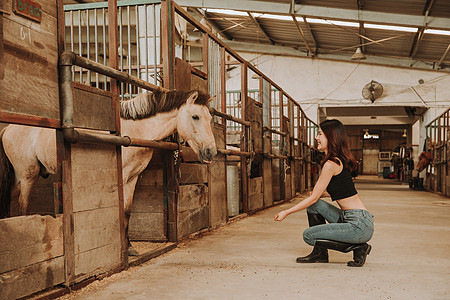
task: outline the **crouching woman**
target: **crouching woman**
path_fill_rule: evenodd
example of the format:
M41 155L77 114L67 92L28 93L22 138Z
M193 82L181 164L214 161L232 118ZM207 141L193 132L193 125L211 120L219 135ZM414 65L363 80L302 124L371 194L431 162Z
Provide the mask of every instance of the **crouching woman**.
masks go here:
M274 221L281 221L287 216L295 212L306 209L310 227L304 231L303 237L305 242L314 247L312 252L308 256L296 258L298 263L328 263L328 249L336 250L345 253L353 251L353 260L346 264L351 267L360 267L364 265L367 256L371 250L371 245L367 244L374 232L373 215L367 211L356 190L350 173L356 166L356 162L350 151L348 138L342 123L337 120L326 120L320 124L319 133L316 138L318 150L325 152L325 157L322 162L322 170L319 178L310 196L289 209L280 212L274 217ZM324 194L325 190L338 205L337 207L319 198Z

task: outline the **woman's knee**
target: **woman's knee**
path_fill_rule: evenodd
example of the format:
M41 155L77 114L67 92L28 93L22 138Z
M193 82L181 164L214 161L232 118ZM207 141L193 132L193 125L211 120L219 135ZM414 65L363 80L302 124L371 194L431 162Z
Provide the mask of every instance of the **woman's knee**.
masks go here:
M316 245L315 244L316 239L315 239L312 231L311 228L307 228L303 233L303 240L308 244L312 246Z
M324 200L320 199L319 198L316 202L311 205L306 209L308 213L317 214L319 214L319 210L320 208L323 204Z

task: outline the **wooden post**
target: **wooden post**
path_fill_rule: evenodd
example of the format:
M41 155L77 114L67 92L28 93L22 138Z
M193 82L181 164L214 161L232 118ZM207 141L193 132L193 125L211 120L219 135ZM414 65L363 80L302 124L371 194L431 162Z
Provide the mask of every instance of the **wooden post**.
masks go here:
M64 154L62 165L63 195L63 224L64 246L65 279L65 285L70 286L74 282L75 272L75 251L73 209L72 186L71 153L71 144L65 141Z
M174 70L175 62L175 53L174 49L175 45L174 40L174 10L172 0L161 0L161 27L162 49L162 53L164 81L164 88L170 89L174 89L175 83L175 74Z
M202 35L202 49L203 70L202 70L207 76L209 73L209 38L208 34L204 33ZM209 76L206 77L209 78Z
M281 157L279 160L280 182L280 200L286 200L285 193L285 178L286 180L284 173L284 161ZM283 103L283 98L284 96L283 91L279 90L279 94L280 124L280 131L282 132L286 132L284 127L283 112L284 114ZM282 146L283 148L286 142L285 139L285 136L280 136L280 155L284 155L286 154L282 152Z
M174 38L174 9L172 0L161 0L161 17L162 53L164 80L164 88L171 89L175 89L175 54L174 50L175 46ZM178 237L177 232L177 213L178 193L179 187L177 174L179 173L174 168L174 158L173 158L172 152L165 151L166 158L165 166L167 169L167 215L168 221L167 231L168 240L172 242L176 242Z
M117 173L119 200L119 214L120 228L121 250L121 259L123 268L128 267L128 247L125 230L125 220L124 203L123 186L122 163L122 155L121 146L116 146L117 168ZM117 0L108 0L108 18L109 24L108 28L109 44L109 66L115 69L118 69L118 34L117 27L118 23L117 18ZM120 136L120 115L119 92L119 82L111 77L111 88L113 103L115 107L116 131L116 135Z
M241 115L242 119L248 121L249 117L247 114L247 108L248 86L248 62L245 61L244 63L241 63ZM244 213L248 212L249 205L248 201L249 181L249 177L247 169L247 161L245 157L241 157L241 178L242 186L243 208ZM249 140L248 136L250 131L250 127L243 126L242 127L244 139L241 143L241 151L248 151Z

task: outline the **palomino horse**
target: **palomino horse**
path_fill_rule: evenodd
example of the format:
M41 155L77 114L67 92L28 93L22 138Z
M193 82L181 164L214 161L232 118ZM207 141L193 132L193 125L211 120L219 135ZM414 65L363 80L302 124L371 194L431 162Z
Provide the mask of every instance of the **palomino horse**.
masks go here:
M121 135L140 139L160 140L176 132L189 144L197 155L200 162L210 163L217 153L213 134L211 128L211 116L207 105L211 99L209 95L196 91L186 92L158 90L152 93L142 94L130 100L121 102ZM17 125L9 125L0 134L0 219L9 216L10 199L18 199L20 215L28 215L28 205L31 191L40 174L44 177L57 172L56 147L56 135L54 129L42 128ZM153 149L140 147L123 147L122 154L125 219L125 226L128 239L128 225L135 186L139 176L147 166L152 157Z

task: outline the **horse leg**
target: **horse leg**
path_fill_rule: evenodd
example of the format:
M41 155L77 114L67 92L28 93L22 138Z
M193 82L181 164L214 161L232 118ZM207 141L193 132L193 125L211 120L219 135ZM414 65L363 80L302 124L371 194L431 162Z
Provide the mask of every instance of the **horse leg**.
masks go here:
M28 215L29 211L29 201L31 197L31 192L34 185L37 180L39 172L34 178L28 178L25 180L21 180L20 185L20 193L18 201L19 207L19 214L22 215Z
M128 246L128 255L131 256L138 256L139 254L132 246L130 242L129 235L128 230L129 232L129 219L130 221L132 202L135 188L138 178L138 176L134 176L132 179L127 182L126 183L124 179L124 196L125 226L125 235L127 240Z

